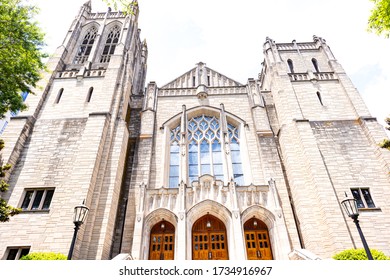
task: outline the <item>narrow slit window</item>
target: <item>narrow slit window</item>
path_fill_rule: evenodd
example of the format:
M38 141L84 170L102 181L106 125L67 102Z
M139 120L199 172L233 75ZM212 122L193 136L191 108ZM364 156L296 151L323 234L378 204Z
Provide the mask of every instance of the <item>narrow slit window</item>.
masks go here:
M319 69L317 60L314 58L312 58L312 63L314 67L315 71L316 72L320 72Z
M322 106L324 105L323 102L322 97L320 92L315 93L317 94L317 97L319 101Z
M179 172L180 156L180 148L179 144L180 140L180 126L177 127L177 128L171 131L171 135L170 142L171 140L170 149L170 157L169 178L169 187L173 188L178 187L179 181Z
M94 89L95 88L91 87L90 88L87 95L86 102L88 102L88 104L91 100L92 94Z
M60 101L64 90L62 87L58 92L55 103L58 104Z
M288 59L287 61L290 72L290 73L294 73L294 67L293 63L291 59Z
M232 125L233 124L228 124L227 126L228 128L228 132L230 140L230 150L232 163L233 171L233 177L236 184L240 186L244 185L244 178L242 164L240 149L239 138L239 133L238 128Z

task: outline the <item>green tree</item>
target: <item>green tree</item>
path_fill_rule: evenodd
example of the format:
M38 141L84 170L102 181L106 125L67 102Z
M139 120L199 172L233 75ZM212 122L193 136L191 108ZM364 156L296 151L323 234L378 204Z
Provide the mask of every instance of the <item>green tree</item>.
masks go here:
M390 140L388 139L384 139L380 144L381 147L390 150ZM390 130L390 117L388 118L385 119L385 120L388 126L385 128L388 130Z
M28 5L26 1L18 0L0 0L0 118L3 118L5 113L9 111L16 112L27 108L20 94L23 92L32 93L32 89L40 79L40 72L46 68L42 60L47 56L42 49L44 45L44 35L34 20L37 10L34 6ZM4 165L0 156L0 222L7 222L11 216L19 213L21 209L15 208L7 204L7 201L3 199L2 194L7 191L9 186L3 179L7 170L12 167L8 164ZM0 151L4 146L4 141L0 139Z
M26 4L20 0L0 0L0 97L0 118L3 118L5 113L9 111L14 112L27 109L20 94L23 92L33 93L32 89L40 79L40 73L45 67L42 59L47 56L42 49L44 45L44 34L33 19L37 13L37 9L33 6Z
M6 200L5 200L1 197L1 193L6 192L8 189L9 185L2 179L5 175L5 172L11 168L11 165L8 164L4 165L3 164L0 156L0 222L5 222L9 221L9 217L13 216L21 212L21 209L17 208L15 208L7 204ZM4 147L4 142L1 138L0 141L0 152Z
M371 13L368 22L368 30L375 33L379 35L384 35L385 38L389 38L390 34L390 0L369 0L374 3L374 7L371 11Z

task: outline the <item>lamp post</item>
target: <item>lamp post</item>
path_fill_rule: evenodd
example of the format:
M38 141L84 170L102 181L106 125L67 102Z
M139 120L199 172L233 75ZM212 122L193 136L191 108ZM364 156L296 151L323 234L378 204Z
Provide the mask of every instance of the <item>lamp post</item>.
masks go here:
M72 241L68 255L67 259L70 260L72 259L73 252L77 236L78 231L80 227L84 222L86 218L89 208L84 205L84 201L83 204L75 207L74 210L73 222L75 225L73 237Z
M349 217L353 219L354 223L355 223L361 239L368 258L369 260L373 260L370 250L364 236L359 224L358 218L359 214L356 199L352 198L345 198L340 204L344 207L345 211Z

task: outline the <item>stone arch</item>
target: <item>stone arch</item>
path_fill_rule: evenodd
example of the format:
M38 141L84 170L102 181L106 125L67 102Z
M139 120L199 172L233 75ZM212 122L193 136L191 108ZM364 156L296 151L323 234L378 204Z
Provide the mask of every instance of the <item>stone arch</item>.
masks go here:
M88 59L93 48L93 46L97 44L99 27L100 25L96 22L90 22L82 27L79 34L79 37L70 57L73 64L84 64Z
M121 29L122 29L122 24L123 26L122 22L121 22L118 20L114 20L112 21L105 26L105 29L108 30L109 30L116 25Z
M122 36L122 23L118 21L113 21L105 26L104 31L101 37L102 38L100 43L99 52L100 56L99 61L101 63L107 63L109 62L111 57L114 53L117 46L120 42L120 40Z
M272 212L265 208L261 206L257 205L252 205L244 210L241 215L242 219L242 224L243 224L250 219L254 217L260 220L265 223L269 230L273 228L275 223L275 216Z
M187 119L189 119L193 117L201 114L205 114L219 118L220 118L221 109L219 108L214 107L212 106L204 105L202 106L197 106L187 109L186 108ZM229 122L236 126L242 124L246 125L246 122L235 114L231 113L225 111L226 117L228 122ZM162 128L166 126L169 127L173 127L179 124L181 120L180 117L181 119L182 112L179 112L166 121L162 124Z
M142 242L142 246L141 247L143 251L141 259L148 259L150 239L150 235L152 227L163 220L167 221L175 227L175 233L177 233L177 229L178 217L171 211L164 208L160 208L153 211L147 215L144 219ZM175 244L177 243L178 235L179 234L175 234ZM175 257L177 254L177 246L175 246Z
M227 184L231 178L236 178L237 185L247 185L253 181L248 152L245 126L247 125L245 121L239 117L231 113L224 111L222 104L220 108L209 106L196 106L187 110L183 105L183 111L175 115L162 124L160 129L163 130L165 141L168 145L162 150L165 167L163 181L164 186L176 187L181 180L189 184L193 181L196 176L203 173L201 170L200 161L192 162L192 169L190 169L190 157L186 155L185 160L178 164L180 136L183 129L191 136L184 139L189 143L194 142L193 149L193 154L198 154L202 151L200 147L203 141L208 142L204 146L212 146L214 140L216 147L215 153L221 153L225 152L228 156L221 156L217 155L218 163L216 167L210 159L210 166L206 167L212 175L216 175ZM196 134L190 134L190 124L200 118L208 123L217 120L218 125L214 127L218 132L209 127L201 132L201 138L195 139ZM182 147L182 153L189 155L191 148L189 145ZM210 141L205 140L206 132L217 132L212 134ZM174 157L176 163L171 166L170 156ZM213 152L207 153L207 149L206 152L211 160ZM195 126L196 132L199 132L199 127ZM226 134L221 133L225 130L229 132ZM197 164L199 168L195 168Z
M254 205L247 208L243 211L241 216L242 218L242 230L243 234L245 234L244 225L246 222L253 218L255 218L259 220L263 223L264 223L268 230L269 238L269 240L271 244L271 251L274 252L279 248L275 245L278 239L278 234L276 224L276 218L274 214L272 212L265 208L261 206L257 205ZM245 241L245 236L244 239Z
M226 228L227 236L227 240L228 248L232 248L233 244L234 243L232 239L233 237L231 233L232 231L232 215L231 211L221 204L217 202L210 200L205 200L200 202L189 209L187 213L187 240L190 240L187 243L187 248L186 250L187 254L186 258L191 260L192 256L192 244L191 240L192 234L192 228L194 224L197 220L201 218L208 213L213 216L217 218L222 222L223 222ZM231 250L229 250L230 255Z
M85 35L89 29L94 28L98 31L100 27L100 24L98 22L94 21L93 22L89 22L86 24L82 26L80 35L79 40L83 40Z
M187 215L187 221L188 225L192 227L192 226L196 220L197 220L203 216L208 213L218 218L219 219L226 225L230 222L232 215L230 210L223 205L215 201L211 200L204 200L195 205L188 210Z

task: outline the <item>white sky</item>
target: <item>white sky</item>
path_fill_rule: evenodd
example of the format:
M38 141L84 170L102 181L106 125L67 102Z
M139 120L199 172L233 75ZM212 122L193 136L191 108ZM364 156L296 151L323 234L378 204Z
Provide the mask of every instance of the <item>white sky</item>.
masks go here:
M245 84L248 78L256 78L261 69L263 58L263 44L267 35L278 43L290 42L295 39L299 42L311 42L313 34L324 38L365 100L372 114L380 123L384 124L383 119L390 114L390 39L385 39L367 32L367 21L372 4L369 0L212 0L139 0L141 39L147 39L149 52L147 82L156 81L158 86L162 86L194 67L200 61L205 62L207 66L237 81ZM87 0L31 0L42 9L38 20L47 35L48 53L53 53L56 47L60 45L72 21L77 14L80 7ZM106 11L106 6L101 0L92 0L92 11Z

